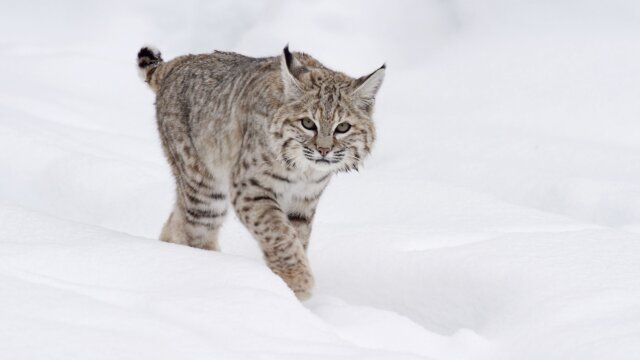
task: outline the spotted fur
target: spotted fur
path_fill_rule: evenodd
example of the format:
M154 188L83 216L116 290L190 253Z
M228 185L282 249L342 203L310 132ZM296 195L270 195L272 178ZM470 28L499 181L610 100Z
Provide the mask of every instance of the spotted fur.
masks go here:
M374 99L384 77L384 66L369 75L356 79L327 68L310 56L302 53L290 53L286 47L280 57L254 58L227 52L182 56L164 63L158 50L145 47L139 51L138 65L144 79L156 93L156 117L164 151L176 180L177 198L175 206L161 233L161 240L209 250L218 250L218 231L231 203L237 215L261 246L267 264L302 299L309 297L314 283L306 252L318 201L334 172L356 170L370 152L375 140L375 131L372 119ZM344 133L336 133L336 127L346 121L351 127ZM306 129L301 123L304 118L313 121L314 130Z

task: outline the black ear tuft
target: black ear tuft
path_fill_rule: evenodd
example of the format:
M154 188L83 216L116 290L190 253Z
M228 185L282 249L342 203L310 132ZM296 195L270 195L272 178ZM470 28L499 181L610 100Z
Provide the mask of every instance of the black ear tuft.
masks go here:
M380 69L386 69L386 63L384 63L381 67Z
M291 69L292 61L293 61L293 57L290 51L289 50L289 45L287 44L283 50L287 67L290 69Z
M300 79L300 75L308 71L308 70L289 50L289 45L287 44L283 50L283 52L280 58L281 73L284 86L284 94L287 99L292 99L300 97L302 95L304 86Z

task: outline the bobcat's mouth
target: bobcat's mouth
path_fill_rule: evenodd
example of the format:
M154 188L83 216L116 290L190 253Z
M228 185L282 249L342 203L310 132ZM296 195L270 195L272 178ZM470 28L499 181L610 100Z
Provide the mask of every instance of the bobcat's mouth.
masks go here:
M303 155L311 164L319 169L326 170L334 169L343 160L344 156L344 150L340 150L326 155L327 156L322 156L313 150L306 146L303 146Z

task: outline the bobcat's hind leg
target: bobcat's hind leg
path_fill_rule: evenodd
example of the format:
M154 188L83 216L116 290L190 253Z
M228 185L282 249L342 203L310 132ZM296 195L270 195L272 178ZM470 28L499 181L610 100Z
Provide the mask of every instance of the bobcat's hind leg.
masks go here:
M160 236L160 240L166 242L174 243L184 245L189 245L184 228L183 221L181 221L181 216L179 208L175 204L174 208L165 223L162 229Z
M218 233L228 209L227 198L228 182L224 173L215 176L208 169L199 157L188 132L184 119L178 116L163 115L160 119L159 126L164 149L176 179L177 195L176 204L172 213L165 224L161 234L161 240L209 250L219 250L218 241Z
M223 222L227 210L227 206L226 202L216 201L213 199L207 202L200 202L198 196L192 195L186 195L187 198L192 200L181 201L181 195L178 195L178 201L174 209L165 224L160 236L160 240L189 246L201 249L219 251L218 238L219 230ZM227 197L221 193L217 195L218 199Z
M179 206L184 228L187 238L188 245L194 247L209 250L219 251L218 238L219 231L226 215L228 206L227 202L226 189L222 188L221 184L213 182L213 184L219 186L203 187L196 189L187 187L187 192L180 199Z

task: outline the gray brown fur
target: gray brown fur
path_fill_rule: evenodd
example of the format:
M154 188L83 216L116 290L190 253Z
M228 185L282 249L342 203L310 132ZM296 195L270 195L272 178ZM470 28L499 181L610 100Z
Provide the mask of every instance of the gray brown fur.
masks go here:
M306 252L316 207L323 191L334 173L356 169L370 151L375 139L375 131L372 116L374 99L384 77L384 66L367 76L355 79L329 69L310 56L302 53L291 54L286 47L281 57L253 58L229 52L182 56L164 63L158 50L144 47L139 53L138 64L142 77L157 94L156 105L157 123L165 153L176 180L177 198L175 206L161 233L161 240L209 250L218 250L218 232L231 202L237 215L261 246L267 265L285 281L300 299L309 298L314 282ZM334 133L336 126L345 121L352 126L345 134ZM301 125L304 117L312 120L317 130L309 130Z

